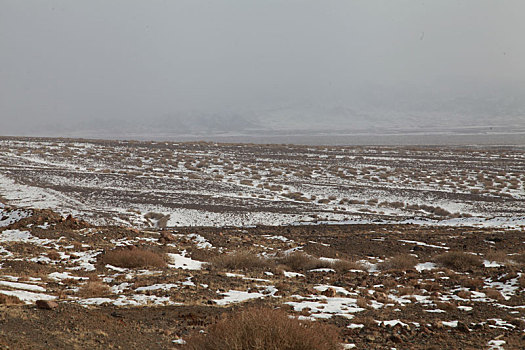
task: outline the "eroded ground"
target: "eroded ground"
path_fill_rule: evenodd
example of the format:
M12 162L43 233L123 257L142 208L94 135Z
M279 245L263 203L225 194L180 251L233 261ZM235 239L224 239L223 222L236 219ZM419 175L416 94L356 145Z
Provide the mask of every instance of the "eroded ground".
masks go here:
M521 349L525 343L525 250L524 227L505 228L384 224L322 225L240 228L179 228L175 230L140 229L112 226L94 226L73 217L66 218L47 210L19 209L2 205L0 212L0 293L2 303L0 321L0 343L3 348L89 348L154 349L177 348L193 332L203 330L222 313L253 304L284 308L293 316L337 325L346 348L409 349ZM148 251L163 257L167 264L159 267L140 267L128 268L109 264L107 258L114 250L132 252ZM237 267L228 266L221 258L237 253L248 253L254 259L240 260ZM54 300L59 306L49 310L35 307L36 300ZM468 261L460 260L466 256L446 258L448 252L467 252ZM289 256L299 256L303 259L285 260Z

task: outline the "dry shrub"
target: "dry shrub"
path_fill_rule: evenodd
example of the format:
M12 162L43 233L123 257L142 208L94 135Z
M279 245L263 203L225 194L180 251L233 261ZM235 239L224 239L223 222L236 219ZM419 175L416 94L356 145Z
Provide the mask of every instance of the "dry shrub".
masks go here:
M415 289L412 287L402 287L398 289L398 294L402 296L407 295L411 295L415 293Z
M480 288L484 285L484 280L481 278L476 278L464 277L459 280L459 284L471 290L476 290Z
M277 259L278 263L286 266L290 269L294 271L301 271L314 269L319 268L332 268L332 263L329 261L319 259L315 257L309 255L303 252L294 252Z
M165 258L162 254L143 249L136 248L132 249L126 248L120 248L107 252L103 257L103 263L121 267L128 268L151 267L162 267L166 266Z
M388 278L388 277L384 279L382 285L383 283L384 288L381 289L383 290L387 290L393 288L397 286L397 283L395 279L393 278ZM377 290L379 290L378 288Z
M488 298L493 299L499 301L503 301L504 299L503 295L498 291L492 288L486 288L483 292L485 293Z
M431 212L436 215L439 216L449 216L451 213L445 209L444 209L440 207L435 207Z
M485 258L490 261L494 261L500 263L505 263L508 259L508 255L503 251L497 251L491 250L485 254Z
M342 259L339 259L332 263L331 264L331 268L332 268L338 272L345 272L351 270L364 270L364 266L360 263L359 262Z
M211 259L210 263L212 267L220 269L241 270L252 270L268 268L270 267L271 263L268 259L262 258L257 255L253 252L249 251L237 251L232 253L223 255L219 255Z
M439 291L443 288L442 287L439 283L433 281L429 281L431 282L422 283L420 287L428 292L432 292Z
M393 208L403 208L405 206L404 202L396 201L395 202L391 202L390 205Z
M457 296L464 299L469 299L472 295L473 294L469 291L461 290L456 293Z
M522 252L511 256L510 259L514 262L521 265L525 265L525 252Z
M406 209L411 210L419 210L420 208L420 206L416 204L412 204L408 205L407 203Z
M18 298L18 297L10 295L2 294L0 292L0 304L5 305L13 305L22 304L25 303Z
M356 315L352 320L354 324L360 324L364 325L364 327L369 329L372 328L376 328L378 325L374 318L370 316L366 316Z
M46 254L49 259L54 260L60 260L61 256L56 250L51 250Z
M320 322L302 321L289 317L283 310L273 310L266 308L249 308L225 317L209 327L206 334L196 334L188 339L184 348L198 350L273 350L283 349L294 350L322 350L341 349L338 331L334 326L327 325Z
M79 291L79 295L83 297L95 297L109 294L110 290L108 286L101 282L97 281L89 281L88 283L83 286L82 287Z
M81 242L75 241L73 242L72 243L74 252L75 251L82 251L83 249L83 244Z
M413 269L418 262L417 258L409 254L401 254L390 258L378 266L383 270L401 270L405 271L408 270Z
M356 305L361 308L368 309L370 307L367 299L362 297L358 297L357 300Z
M474 268L482 266L482 260L477 256L472 254L456 251L446 252L435 257L434 261L445 267L460 271L465 271Z
M219 253L212 250L195 248L193 248L195 247L187 249L191 258L195 260L202 261L208 261L219 255Z
M380 303L387 304L392 303L392 301L387 294L386 294L382 292L375 292L374 295L375 300Z
M439 301L435 302L437 308L442 310L449 311L453 311L458 308L457 307L454 303L450 302L442 302Z

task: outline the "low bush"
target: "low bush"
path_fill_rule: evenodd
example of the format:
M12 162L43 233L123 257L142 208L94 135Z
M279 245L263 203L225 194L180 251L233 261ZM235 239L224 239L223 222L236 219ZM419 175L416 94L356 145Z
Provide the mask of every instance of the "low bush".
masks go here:
M131 249L127 248L120 248L106 252L102 259L104 263L119 267L129 268L150 267L166 267L166 261L164 255L162 254L147 250L138 248Z
M418 262L417 258L409 254L401 254L395 256L388 259L379 266L383 270L401 270L405 271L408 270L413 269Z
M323 350L341 349L339 334L335 327L318 322L304 321L289 317L284 311L265 308L249 308L222 318L216 323L208 327L207 334L196 334L188 339L185 348L196 350Z
M217 256L211 259L210 263L212 267L220 269L241 270L250 270L267 268L271 266L271 261L267 259L259 257L258 255L253 252L249 251L238 251L231 253Z
M285 265L290 269L294 271L302 271L314 269L319 268L332 268L332 263L329 261L319 259L315 257L309 255L303 252L295 252L286 255L277 259L278 264Z
M510 260L511 260L515 263L523 265L525 265L525 252L520 252L520 253L513 255L510 256Z
M79 293L80 296L85 297L95 297L109 294L110 290L108 286L105 284L99 281L89 281L89 282L80 288Z
M18 296L2 294L0 292L0 304L7 305L11 305L24 304L24 302L17 297Z
M435 257L435 262L445 267L455 270L460 271L465 271L474 268L482 266L482 260L478 256L471 254L463 252L455 251L445 253L441 254Z
M331 264L331 268L335 269L338 272L345 272L349 270L364 270L364 267L361 263L353 261L341 259L337 260Z
M502 301L505 300L502 294L498 291L492 288L487 288L482 291L486 294L487 297L498 301Z
M486 259L490 261L493 261L501 263L506 263L509 258L507 254L503 251L497 251L493 250L488 252L485 254Z
M51 250L46 254L49 259L54 260L60 260L61 256L56 250Z

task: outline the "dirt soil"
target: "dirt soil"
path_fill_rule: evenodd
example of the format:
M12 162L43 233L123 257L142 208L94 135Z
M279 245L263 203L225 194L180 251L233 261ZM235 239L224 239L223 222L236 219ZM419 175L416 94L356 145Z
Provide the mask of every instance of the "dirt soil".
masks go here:
M179 342L213 322L221 315L249 305L263 305L287 310L291 316L334 324L340 329L341 343L354 344L357 349L498 349L523 349L525 345L525 253L523 227L511 229L409 225L325 225L237 228L183 228L176 230L144 230L114 226L94 226L73 217L63 217L48 210L25 210L25 214L16 208L2 207L0 216L7 224L0 228L0 349L42 349L47 348L80 349L166 349L183 347ZM161 266L124 267L107 264L105 256L116 249L134 252L148 251L160 255L168 264ZM219 263L220 258L236 252L248 252L265 263L257 266L242 261L235 269ZM301 251L309 260L293 266L282 258ZM454 257L443 259L443 255L453 251L466 252L472 261ZM37 306L36 300L49 300L58 303L47 310Z

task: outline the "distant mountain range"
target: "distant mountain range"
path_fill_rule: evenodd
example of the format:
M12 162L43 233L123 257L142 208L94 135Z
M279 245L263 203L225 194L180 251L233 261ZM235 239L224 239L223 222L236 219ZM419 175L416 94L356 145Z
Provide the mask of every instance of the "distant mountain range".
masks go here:
M354 95L351 103L323 103L293 104L271 108L264 108L231 112L175 112L161 116L153 115L137 117L116 116L78 120L73 116L69 121L49 120L38 120L28 123L14 121L4 129L12 135L117 138L211 139L215 137L242 136L249 137L295 135L409 134L425 133L430 134L485 134L500 133L523 134L525 140L525 90L521 86L493 91L471 91L467 94L440 90L433 96L433 91L394 94L391 89L375 89L372 94L370 90L361 97Z

